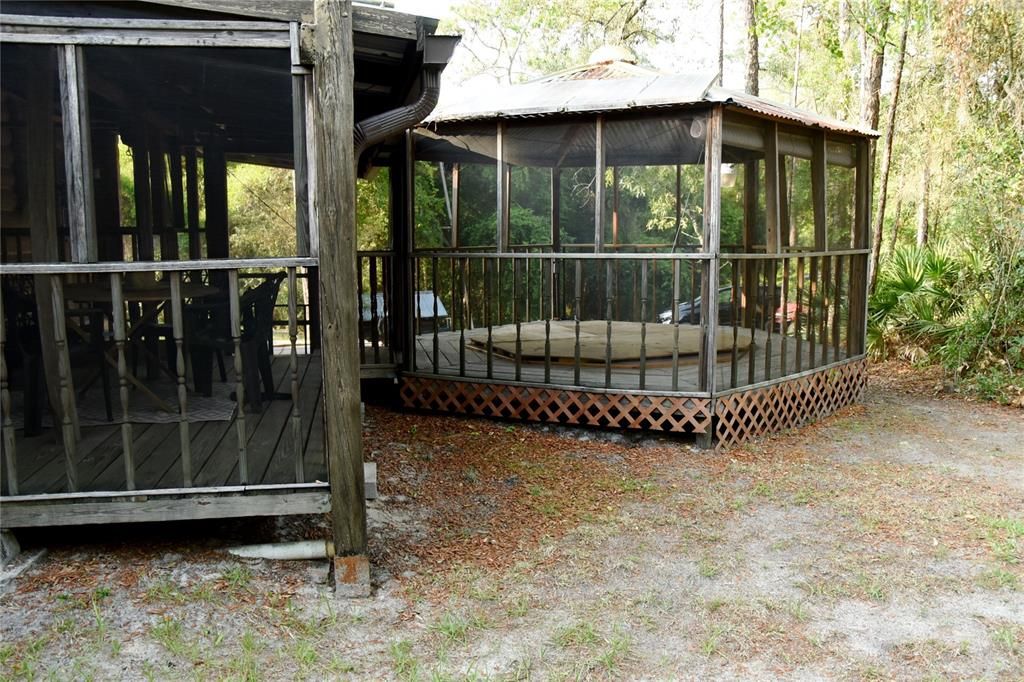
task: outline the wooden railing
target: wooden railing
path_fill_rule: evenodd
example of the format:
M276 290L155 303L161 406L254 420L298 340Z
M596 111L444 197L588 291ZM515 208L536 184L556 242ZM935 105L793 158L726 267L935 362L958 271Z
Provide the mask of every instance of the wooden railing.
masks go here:
M391 251L376 250L367 250L358 252L359 281L358 285L359 313L360 322L358 333L359 337L360 361L363 366L387 366L392 367L395 363L395 349L392 340L394 333L392 282L393 255Z
M864 301L862 283L867 250L771 254L726 252L717 258L702 253L533 253L417 252L413 258L413 311L413 351L406 369L416 374L573 387L667 391L705 395L781 379L863 355ZM580 350L594 334L596 323L603 323L603 357L589 357ZM571 335L572 354L552 352L552 336ZM718 265L718 292L707 292L708 268ZM710 308L714 308L718 339L709 341ZM663 331L650 327L659 323L673 329L668 349ZM702 337L695 354L693 337ZM680 327L687 342L680 345Z
M304 414L300 397L299 309L302 305L299 282L305 268L317 266L315 258L179 261L79 264L4 264L0 355L6 360L14 349L11 344L40 342L38 351L48 372L46 389L60 397L54 418L64 453L64 493L138 490L141 462L152 453L140 449L130 408L139 401L149 401L177 417L177 444L173 458L181 470L173 487L187 489L212 482L195 480L198 462L193 459L194 427L198 422L190 418L190 403L201 372L193 365L193 355L200 346L217 355L231 356L235 438L229 454L222 448L206 457L232 456L224 472L236 471L235 481L214 481L212 485L264 486L302 484L309 479L304 468L305 445L315 401ZM86 486L80 478L82 431L79 423L75 379L81 372L72 366L71 347L78 340L97 351L89 370L106 377L108 369L115 371L119 408L109 423L119 426L123 476L116 485ZM0 377L6 495L19 495L18 447L11 395L11 367L1 362ZM264 398L290 400L290 406L271 449L262 446L256 459L250 456L253 433L247 425L247 415L260 415ZM168 361L156 371L171 377L174 399L154 395L152 377L140 378L133 356L152 358L156 338L166 338ZM273 321L266 318L278 306L285 306L288 338L287 365L278 383L268 376L274 356L271 337ZM209 321L206 338L195 328L197 318ZM16 291L27 284L34 290L27 296ZM243 278L262 284L244 289ZM79 320L86 309L92 314L86 324ZM275 383L284 391L276 394Z
M711 258L701 254L514 254L490 254L431 252L416 254L413 267L417 292L433 292L433 296L416 296L413 313L417 353L413 354L412 372L486 379L504 378L533 383L610 388L627 385L645 390L655 373L666 390L701 391L701 382L682 373L678 329L681 324L700 324L700 314L694 305ZM648 363L647 331L663 319L677 328L670 360ZM624 370L612 353L616 343L638 343L636 366ZM588 357L583 347L594 337L595 323L602 323L604 352L601 358ZM572 356L552 352L552 327L556 336L564 336L567 322L572 335ZM543 349L524 354L523 326L531 325L530 335L536 346L538 330L543 326ZM494 335L496 328L514 336L514 351L499 350ZM688 300L691 305L680 317L681 305ZM483 362L472 361L482 352ZM697 365L702 366L703 347ZM613 323L632 323L628 328Z

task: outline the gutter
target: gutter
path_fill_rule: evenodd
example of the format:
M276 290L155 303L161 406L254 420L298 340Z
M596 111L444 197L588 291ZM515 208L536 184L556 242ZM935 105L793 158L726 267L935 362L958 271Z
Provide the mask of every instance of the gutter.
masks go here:
M432 112L437 103L440 91L440 77L461 37L457 36L426 36L423 56L421 80L423 88L418 99L413 103L372 116L357 123L354 127L354 144L355 158L358 159L365 150L393 135L404 131L420 123Z

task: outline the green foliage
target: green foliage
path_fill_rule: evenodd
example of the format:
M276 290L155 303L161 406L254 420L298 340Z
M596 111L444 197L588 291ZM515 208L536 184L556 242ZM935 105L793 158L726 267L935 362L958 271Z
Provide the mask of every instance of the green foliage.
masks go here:
M248 164L238 164L228 163L228 195L230 238L230 251L233 256L243 258L254 257L291 256L296 254L296 237L293 171L289 170Z

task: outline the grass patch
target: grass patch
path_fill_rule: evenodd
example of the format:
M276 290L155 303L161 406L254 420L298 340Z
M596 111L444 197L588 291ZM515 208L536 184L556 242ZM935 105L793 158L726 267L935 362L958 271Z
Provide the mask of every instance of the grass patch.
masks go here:
M420 678L420 665L416 658L412 655L412 642L404 639L392 643L389 647L389 653L394 670L400 679L413 680Z
M591 645L597 642L599 638L596 630L593 624L588 621L577 621L577 622L561 629L555 634L555 641L561 648L578 647Z

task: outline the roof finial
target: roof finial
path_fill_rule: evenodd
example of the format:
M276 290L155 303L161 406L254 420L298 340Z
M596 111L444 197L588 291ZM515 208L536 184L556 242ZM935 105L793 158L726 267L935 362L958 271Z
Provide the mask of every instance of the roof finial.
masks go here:
M633 64L637 64L637 58L629 48L622 45L605 45L598 48L592 52L588 59L588 64L593 65L617 61Z

